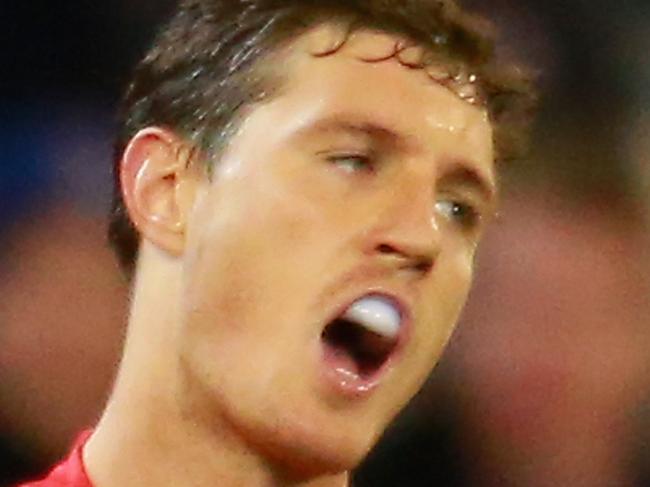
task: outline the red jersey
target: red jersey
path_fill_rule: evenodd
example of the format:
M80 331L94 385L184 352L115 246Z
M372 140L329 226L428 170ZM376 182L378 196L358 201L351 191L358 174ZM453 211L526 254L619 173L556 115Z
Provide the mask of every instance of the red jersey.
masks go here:
M46 477L41 480L21 484L16 487L93 487L86 473L82 458L82 449L88 438L90 437L91 431L86 431L81 434L76 442L70 455L64 461L53 468Z

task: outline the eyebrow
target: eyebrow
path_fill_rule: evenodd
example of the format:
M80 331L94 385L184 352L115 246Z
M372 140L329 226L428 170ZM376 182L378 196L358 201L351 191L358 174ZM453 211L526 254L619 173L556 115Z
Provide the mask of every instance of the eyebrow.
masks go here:
M369 137L376 140L396 146L405 148L413 144L412 137L405 136L381 124L354 116L338 115L321 119L299 130L302 135L326 132L345 132Z
M496 185L491 178L475 168L473 164L466 160L457 158L452 160L451 166L442 177L443 180L461 185L466 186L476 191L492 206L496 209L498 198L498 191Z

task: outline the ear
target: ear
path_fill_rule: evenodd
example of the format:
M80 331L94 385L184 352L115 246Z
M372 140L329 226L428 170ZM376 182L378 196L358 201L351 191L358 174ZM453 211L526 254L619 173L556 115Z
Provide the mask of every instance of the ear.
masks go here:
M183 252L187 222L195 194L198 179L192 163L195 152L190 144L169 130L157 127L149 127L138 132L130 141L123 155L120 166L120 175L122 195L131 220L142 237L168 253L177 257Z

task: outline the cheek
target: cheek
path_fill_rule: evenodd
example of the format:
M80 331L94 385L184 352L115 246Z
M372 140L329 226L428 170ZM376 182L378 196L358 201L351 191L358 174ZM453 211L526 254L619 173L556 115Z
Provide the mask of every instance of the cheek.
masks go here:
M332 240L334 232L327 232L326 206L310 199L300 191L282 186L281 182L247 178L239 184L233 183L216 187L196 208L188 237L185 257L185 300L188 316L200 317L213 322L227 320L242 323L268 322L269 317L288 316L299 312L299 303L307 303L314 291L336 244Z
M211 314L213 321L233 321L233 326L260 318L260 314L264 311L272 316L281 310L292 290L292 285L300 277L296 275L299 270L292 263L289 243L292 239L293 228L286 229L288 234L282 235L280 231L268 232L260 225L253 228L243 225L232 226L224 225L217 234L206 234L197 245L193 254L188 256L186 271L185 301L189 314Z
M446 325L447 333L443 332L445 340L452 331L467 300L473 277L473 253L468 251L465 247L459 245L447 255L448 259L434 271L439 273L438 280L430 291L434 302L437 302L437 312Z
M416 344L418 348L417 355L423 366L429 369L435 365L455 328L457 321L466 301L471 284L473 272L472 260L466 255L458 252L438 265L423 295L421 313L422 320L417 330Z

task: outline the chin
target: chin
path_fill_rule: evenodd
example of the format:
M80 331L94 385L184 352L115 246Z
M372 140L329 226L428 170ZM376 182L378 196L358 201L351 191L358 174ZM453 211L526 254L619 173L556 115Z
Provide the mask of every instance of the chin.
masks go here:
M338 474L352 470L360 464L377 441L384 429L368 423L367 418L349 418L334 417L337 413L311 415L306 411L296 417L283 417L277 414L273 419L257 417L245 425L239 424L245 429L240 431L249 445L272 464L279 474L293 481L303 480L315 477Z
M289 449L284 451L285 456L277 456L273 459L287 478L296 481L302 481L313 478L347 472L355 468L361 462L365 455L361 456L338 451L327 451L321 448L310 448L309 450L305 449L298 451L294 449Z

